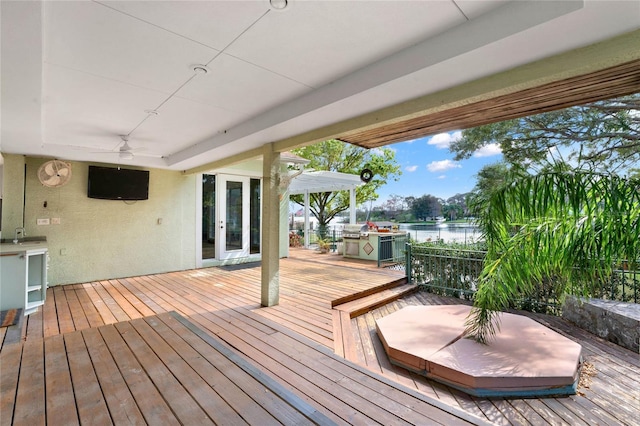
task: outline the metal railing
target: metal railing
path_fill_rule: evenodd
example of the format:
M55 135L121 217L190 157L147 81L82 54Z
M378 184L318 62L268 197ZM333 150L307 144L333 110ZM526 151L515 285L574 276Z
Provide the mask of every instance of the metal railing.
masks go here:
M445 247L434 244L407 244L405 250L406 257L405 266L406 274L409 282L415 282L428 292L471 300L476 292L486 255L484 251ZM615 268L613 273L589 288L586 295L584 291L577 295L610 300L638 303L640 299L640 271L629 270L626 262L620 262L620 268ZM536 291L528 297L514 302L514 308L551 314L560 314L560 301L554 283L550 281L538 287ZM569 293L574 294L578 293L569 286Z
M421 244L417 245L407 244L407 265L406 269L409 282L415 282L429 292L471 300L477 288L478 279L483 267L486 252L473 250L443 247L442 246Z
M323 238L320 237L318 230L309 230L309 244L313 245L317 244L319 239L325 239L330 241L330 251L335 252L342 252L343 243L342 230L327 230ZM304 244L304 237L305 231L301 229L296 230L289 230L290 234L292 233L296 234L301 238L295 243L300 244Z
M379 267L384 266L388 268L400 269L404 269L405 255L406 246L409 240L409 234L395 235L385 235L381 234L378 238L378 255L377 266Z

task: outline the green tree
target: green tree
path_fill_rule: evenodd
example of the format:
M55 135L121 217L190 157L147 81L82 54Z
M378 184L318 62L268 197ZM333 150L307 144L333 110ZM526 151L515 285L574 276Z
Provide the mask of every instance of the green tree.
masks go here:
M432 195L424 195L412 201L411 208L413 214L417 220L426 220L434 218L441 215L441 204L440 200L436 197Z
M467 200L470 194L470 193L461 194L459 193L451 197L446 200L442 207L442 215L446 218L452 220L459 219L464 217L468 215Z
M476 210L480 212L479 223L485 233L488 251L472 313L467 322L467 334L482 342L488 342L499 328L499 312L510 307L513 302L530 294L541 286L552 286L557 297L567 293L590 295L598 294L595 288L611 275L613 265L624 259L630 262L629 268L636 268L640 254L640 180L586 171L572 171L565 165L536 175L520 174L491 191L485 191L486 197L477 197Z
M476 184L472 190L467 196L468 209L471 215L478 216L482 213L478 210L487 200L491 195L493 191L497 190L503 186L517 174L518 167L511 171L511 167L505 162L501 161L496 163L486 165L480 169L476 177Z
M640 153L640 93L632 95L598 102L590 104L487 125L462 131L462 137L451 144L450 151L455 154L455 161L471 157L479 149L495 143L501 148L505 161L510 165L529 170L542 171L549 169L550 165L560 162L570 163L584 169L596 172L608 172L615 171L619 174L630 174L637 171L637 164Z
M367 168L372 171L374 175L372 180L356 189L356 204L362 204L369 201L375 201L378 197L376 191L390 179L398 180L401 173L400 167L395 158L395 152L388 148L369 150L336 140L328 140L323 142L294 150L292 151L297 155L310 160L308 169L339 172L359 175L363 169ZM349 191L335 191L310 194L310 211L318 220L322 230L335 216L349 208ZM294 194L290 199L300 205L304 205L303 196Z

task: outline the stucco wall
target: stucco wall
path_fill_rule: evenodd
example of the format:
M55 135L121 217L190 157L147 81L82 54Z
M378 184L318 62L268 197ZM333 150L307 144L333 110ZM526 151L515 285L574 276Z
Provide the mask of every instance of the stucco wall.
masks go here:
M26 158L25 213L24 225L28 236L43 235L47 237L50 256L49 285L56 285L195 268L195 175L184 176L178 172L150 169L149 200L130 202L87 198L88 163L72 162L72 179L67 185L57 188L47 188L40 184L36 176L37 169L47 159L35 158ZM19 168L13 163L23 157L5 158L5 196L11 195L12 200L18 200L22 189L13 174L7 173L7 169ZM60 218L60 224L44 226L36 224L38 218ZM19 225L12 219L3 222L3 235ZM13 218L19 207L12 201L10 209L6 201L7 218Z
M2 223L2 238L13 238L16 227L22 227L23 223L23 204L24 196L23 192L24 180L24 171L25 157L21 155L2 154L4 158L3 171L3 188L2 192L3 196Z

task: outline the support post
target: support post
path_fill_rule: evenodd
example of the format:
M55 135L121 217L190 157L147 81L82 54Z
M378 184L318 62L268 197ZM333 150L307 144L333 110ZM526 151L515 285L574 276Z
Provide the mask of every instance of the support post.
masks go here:
M350 191L350 224L356 224L356 192L355 188L351 188Z
M307 250L310 245L310 232L309 207L310 202L309 195L309 191L305 189L304 198L304 246Z
M263 191L262 214L262 232L261 291L261 305L267 307L279 304L279 251L280 205L279 194L280 172L280 152L274 152L273 142L263 146Z

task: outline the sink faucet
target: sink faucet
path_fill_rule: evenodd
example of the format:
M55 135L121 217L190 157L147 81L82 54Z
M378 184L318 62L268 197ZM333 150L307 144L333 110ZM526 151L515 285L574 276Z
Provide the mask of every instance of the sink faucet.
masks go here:
M25 228L23 227L19 227L15 229L15 234L14 238L13 243L16 244L19 242L19 234L21 238L27 237L26 236Z

